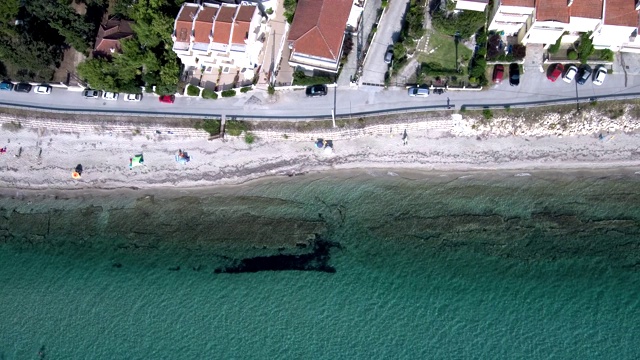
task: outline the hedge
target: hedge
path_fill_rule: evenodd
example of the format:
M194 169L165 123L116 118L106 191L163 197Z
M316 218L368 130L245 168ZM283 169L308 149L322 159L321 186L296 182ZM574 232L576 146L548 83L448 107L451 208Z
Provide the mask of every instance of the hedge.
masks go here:
M189 85L187 88L187 95L190 96L199 96L200 94L200 90L199 88L192 85Z
M236 95L236 91L232 89L228 90L225 90L221 92L221 96L224 97L232 97Z
M209 89L204 89L202 92L202 97L206 99L216 99L218 98L218 94L214 91Z

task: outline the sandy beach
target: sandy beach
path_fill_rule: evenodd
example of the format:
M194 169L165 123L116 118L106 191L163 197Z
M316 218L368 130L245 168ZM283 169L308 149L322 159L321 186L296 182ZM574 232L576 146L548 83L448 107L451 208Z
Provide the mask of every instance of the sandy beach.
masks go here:
M539 121L536 126L527 128L513 119L494 119L490 125L466 113L451 117L389 124L369 126L356 130L339 129L319 131L315 133L294 133L282 131L255 131L256 141L248 145L241 136L210 140L205 132L188 128L164 128L142 125L121 125L117 128L106 129L77 122L72 124L23 118L2 117L0 147L6 146L8 151L0 156L0 185L6 188L33 189L52 189L194 187L241 183L268 176L290 176L332 169L400 169L442 171L486 170L591 169L640 166L639 139L635 121L625 115L605 123L597 113L573 123L579 125L559 128L553 122L563 122L560 115L550 114L548 119ZM314 140L318 137L333 139L333 151L316 148ZM129 169L129 158L137 154L144 154L144 166ZM174 158L180 148L192 156L188 164L178 164ZM79 163L83 168L82 179L74 180L70 174ZM407 143L403 141L403 131L407 130Z

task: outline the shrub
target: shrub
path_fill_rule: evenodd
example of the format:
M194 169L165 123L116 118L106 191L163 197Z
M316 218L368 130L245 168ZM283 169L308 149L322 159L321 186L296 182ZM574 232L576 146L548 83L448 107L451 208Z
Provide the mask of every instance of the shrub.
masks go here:
M241 132L248 130L248 127L246 123L241 121L234 120L230 120L225 122L225 133L226 133L232 136L239 136L243 133Z
M293 85L306 85L325 84L329 84L335 82L331 77L323 76L306 76L303 71L295 71L293 75Z
M221 92L221 96L224 97L232 97L236 95L236 91L232 89L228 89L230 90L225 90Z
M570 48L567 52L567 58L570 60L576 60L578 58L578 54L575 50L571 49Z
M614 52L609 49L604 49L599 51L599 55L600 59L605 61L612 62L614 59Z
M552 54L556 54L559 50L561 45L562 35L558 38L558 39L555 44L554 44L549 47L548 52Z
M283 14L289 24L291 24L292 23L295 11L296 10L297 0L285 0L283 5L284 9L284 14Z
M266 12L268 15L272 15L274 12L274 11L271 7L267 9L266 8Z
M494 34L489 37L487 45L487 58L492 60L498 58L502 53L500 46L501 42L501 36L498 34Z
M268 94L270 95L274 95L275 93L275 87L271 85L268 88Z
M587 63L588 57L592 55L595 50L592 41L591 37L591 32L583 33L580 38L578 46L576 50L577 50L579 57L582 63Z
M512 46L511 54L514 60L521 60L525 58L526 54L526 46L525 46L521 44L516 44Z
M211 135L218 135L220 132L220 120L203 120L205 121L195 123L194 128L196 129L205 131Z
M190 84L187 88L187 95L190 96L199 96L200 94L200 90L198 87L191 85Z
M242 87L240 90L241 93L247 93L247 92L252 90L252 88L250 87Z
M491 110L489 109L484 109L482 115L483 113L483 117L487 120L491 120L489 119L493 118L493 114Z
M209 89L204 89L201 94L203 98L208 99L216 99L218 98L218 94L214 91Z
M246 133L244 139L247 144L252 144L255 140L255 136L251 133Z

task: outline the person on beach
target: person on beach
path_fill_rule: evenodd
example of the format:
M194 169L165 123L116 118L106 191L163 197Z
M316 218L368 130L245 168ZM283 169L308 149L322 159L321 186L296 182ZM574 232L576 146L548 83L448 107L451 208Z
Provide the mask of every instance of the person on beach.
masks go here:
M3 154L7 152L7 148L6 146L0 149L0 154Z

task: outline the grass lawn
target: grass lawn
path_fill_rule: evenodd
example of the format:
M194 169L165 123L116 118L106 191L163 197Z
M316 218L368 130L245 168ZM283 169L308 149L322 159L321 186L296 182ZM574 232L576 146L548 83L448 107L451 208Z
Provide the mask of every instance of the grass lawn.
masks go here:
M430 63L439 64L442 68L455 69L456 64L455 59L455 45L453 36L446 35L430 29L430 34L428 48L428 52L420 52L418 56L418 62L423 63ZM458 59L467 59L462 63L466 65L473 52L462 44L458 44Z

